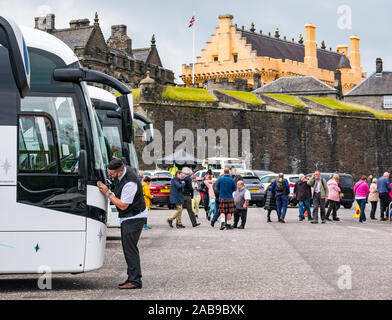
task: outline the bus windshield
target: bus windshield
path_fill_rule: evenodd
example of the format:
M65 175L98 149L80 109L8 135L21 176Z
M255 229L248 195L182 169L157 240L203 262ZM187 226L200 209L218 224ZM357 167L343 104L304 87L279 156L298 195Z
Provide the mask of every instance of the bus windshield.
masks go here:
M90 119L94 148L94 153L95 169L99 170L100 168L104 173L106 169L104 164L109 162L108 161L106 149L104 136L96 114L93 109L87 86L85 82L81 82L82 90L85 96L86 103Z
M123 156L122 145L120 133L118 127L112 126L104 126L103 129L104 136L106 137L110 146L111 156L114 158L122 158Z
M137 156L137 153L134 144L127 143L129 144L126 145L128 145L130 161L129 165L131 166L129 167L135 168L138 172L139 170L139 164Z

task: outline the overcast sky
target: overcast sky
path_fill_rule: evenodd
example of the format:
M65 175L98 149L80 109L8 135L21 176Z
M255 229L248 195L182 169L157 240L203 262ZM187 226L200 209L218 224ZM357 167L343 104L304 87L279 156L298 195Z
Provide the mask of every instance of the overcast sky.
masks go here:
M319 47L323 39L328 47L332 47L334 51L339 44L350 44L349 36L354 35L360 36L361 61L365 71L369 74L375 71L375 61L378 56L384 59L384 70L392 70L392 1L383 0L346 0L342 1L334 0L295 0L275 1L255 0L240 1L226 0L201 0L197 1L181 0L154 0L142 1L124 0L110 1L104 0L86 1L74 0L52 1L31 0L27 1L15 0L0 0L0 14L11 16L21 25L34 27L34 17L51 13L56 14L56 28L68 28L70 19L89 18L93 23L95 11L99 14L100 24L106 39L110 36L112 24L127 24L128 34L133 42L133 48L149 47L152 34L156 35L158 49L164 66L175 71L178 80L182 63L190 63L192 59L192 31L187 26L194 12L196 13L196 56L200 55L201 51L218 25L218 15L230 13L234 16L234 23L249 30L252 20L258 30L273 34L277 26L282 37L286 35L287 39L298 38L300 33L305 34L304 26L307 22L317 25L316 36ZM346 20L338 13L339 7L345 12L348 5L352 13L352 29L339 29L339 21L347 26Z

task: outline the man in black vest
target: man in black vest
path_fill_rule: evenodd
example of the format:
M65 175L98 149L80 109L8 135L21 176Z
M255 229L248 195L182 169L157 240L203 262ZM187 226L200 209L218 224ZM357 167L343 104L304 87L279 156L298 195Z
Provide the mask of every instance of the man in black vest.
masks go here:
M119 289L142 289L142 277L139 251L137 246L143 227L147 222L147 210L144 199L141 182L132 169L124 164L120 159L114 159L108 166L108 171L110 178L114 179L118 178L118 182L115 186L113 193L102 182L98 182L98 186L100 190L116 207L118 211L121 225L121 233L122 243L125 259L128 267L127 271L128 275L128 280L119 285Z

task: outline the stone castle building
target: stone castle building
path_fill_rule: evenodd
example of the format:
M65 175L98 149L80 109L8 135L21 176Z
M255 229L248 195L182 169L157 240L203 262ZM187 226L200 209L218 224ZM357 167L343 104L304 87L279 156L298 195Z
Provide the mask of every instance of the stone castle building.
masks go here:
M348 45L337 46L337 52L333 52L331 48L328 51L323 40L321 48L317 48L316 37L316 26L311 24L305 25L306 32L305 41L301 35L298 43L293 40L282 39L277 28L274 36L256 32L253 22L250 30L241 29L232 23L233 15L221 15L216 32L203 50L201 56L197 58L194 68L195 72L195 85L203 86L207 80L214 79L219 82L219 79L228 79L231 83L236 79L246 79L250 88L256 89L281 77L313 76L331 87L335 87L335 73L338 69L341 74L342 90L344 94L352 89L367 76L362 69L360 59L359 37L351 36L351 48L350 53ZM182 79L187 86L192 85L192 65L184 65L182 67Z
M149 71L151 77L155 79L158 83L165 85L174 85L174 72L163 67L156 45L155 37L153 34L150 47L138 49L132 48L132 40L127 36L127 25L113 25L110 38L106 41L99 24L98 14L96 12L94 21L91 25L89 19L84 19L70 20L70 28L56 29L55 24L55 14L49 14L44 17L39 17L35 18L35 28L50 33L63 41L73 50L80 61L83 67L101 71L114 77L133 87L138 87L141 80L145 78L147 71Z

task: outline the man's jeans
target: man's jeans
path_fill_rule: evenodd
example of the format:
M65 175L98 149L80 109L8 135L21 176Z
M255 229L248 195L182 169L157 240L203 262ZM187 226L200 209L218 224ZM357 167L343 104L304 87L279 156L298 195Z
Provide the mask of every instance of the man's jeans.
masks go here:
M285 219L286 214L288 206L288 196L286 195L281 195L276 197L276 201L278 216L279 214L280 219Z
M319 220L318 212L320 206L321 215L321 219L322 221L326 221L326 212L325 208L326 204L324 197L322 200L320 193L316 193L314 194L313 203L313 217L317 223L318 219Z
M368 200L364 199L356 199L357 202L360 208L361 212L359 222L366 222L367 219L366 218L365 212L366 208L366 201Z
M310 199L307 199L303 201L299 201L299 217L301 218L305 218L304 213L305 210L304 209L306 208L308 214L308 218L311 219L312 217L311 207L310 204Z

